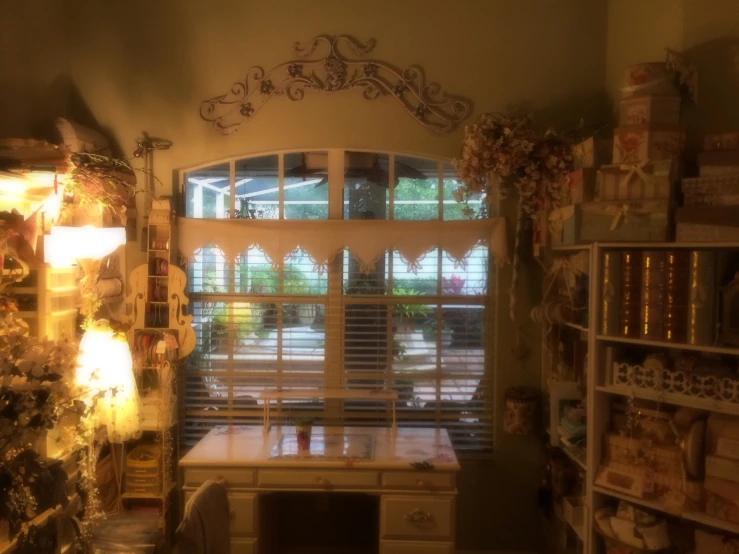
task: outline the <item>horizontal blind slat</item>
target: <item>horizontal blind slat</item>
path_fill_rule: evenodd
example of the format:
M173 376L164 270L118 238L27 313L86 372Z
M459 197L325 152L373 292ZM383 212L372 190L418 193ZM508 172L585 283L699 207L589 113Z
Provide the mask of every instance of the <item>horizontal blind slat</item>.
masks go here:
M492 448L493 432L492 380L489 374L490 351L486 342L487 314L492 305L487 276L487 249L476 246L465 267L453 267L445 254L434 250L421 259L414 275L407 271L407 263L396 253L388 253L368 275L361 272L348 251L342 256L341 321L326 321L328 282L298 250L283 270L271 268L262 252L250 249L231 270L221 262L219 251L204 252L190 267L190 310L195 320L196 350L184 370L183 393L186 420L182 430L184 444L193 444L215 425L261 423L263 403L258 394L265 389L323 389L327 371L337 372L342 386L354 390L389 389L398 390L397 417L400 426L446 428L459 451L489 452ZM389 404L371 400L345 400L340 403L340 423L348 425L387 425L390 421ZM334 424L336 413L324 411L325 404L319 400L285 399L271 403L270 411L278 421L309 413ZM326 337L341 337L335 347L340 349L338 367L326 368Z

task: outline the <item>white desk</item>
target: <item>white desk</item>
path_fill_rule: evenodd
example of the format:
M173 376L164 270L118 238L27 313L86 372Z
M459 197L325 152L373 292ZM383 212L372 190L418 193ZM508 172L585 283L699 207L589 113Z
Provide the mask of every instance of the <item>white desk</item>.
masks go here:
M380 496L380 554L453 554L454 548L456 473L460 469L447 432L428 429L398 429L397 434L388 428L346 427L314 427L310 453L297 453L294 427L274 427L266 434L258 427L223 427L211 430L180 462L186 501L205 480L223 478L228 488L232 520L231 525L232 554L264 554L259 545L260 521L258 496L278 491L351 492Z

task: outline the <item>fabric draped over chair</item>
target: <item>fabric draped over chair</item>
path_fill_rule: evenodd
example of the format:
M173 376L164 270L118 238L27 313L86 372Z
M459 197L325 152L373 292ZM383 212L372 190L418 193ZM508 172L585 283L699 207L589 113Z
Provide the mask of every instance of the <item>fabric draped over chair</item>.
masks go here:
M218 247L229 262L238 264L238 257L253 246L259 247L274 265L278 266L298 247L307 253L317 268L322 269L344 250L349 250L359 263L362 271L367 272L374 270L377 261L390 249L399 252L412 271L428 251L438 248L463 266L465 258L475 245L484 244L490 248L497 264L502 265L508 262L506 223L505 218L445 221L434 220L430 221L324 220L231 220L178 218L178 242L180 254L190 260L202 247Z

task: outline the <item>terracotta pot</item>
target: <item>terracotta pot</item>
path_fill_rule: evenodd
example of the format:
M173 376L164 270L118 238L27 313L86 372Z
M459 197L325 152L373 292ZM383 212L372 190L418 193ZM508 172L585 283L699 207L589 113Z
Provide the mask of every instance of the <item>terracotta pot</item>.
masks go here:
M311 434L312 430L312 426L308 425L297 425L296 428L296 435L298 447L298 451L305 451L310 450Z
M512 387L507 390L505 394L505 407L504 430L506 433L525 436L533 433L535 427L536 417L539 400L539 393L537 389L529 387Z

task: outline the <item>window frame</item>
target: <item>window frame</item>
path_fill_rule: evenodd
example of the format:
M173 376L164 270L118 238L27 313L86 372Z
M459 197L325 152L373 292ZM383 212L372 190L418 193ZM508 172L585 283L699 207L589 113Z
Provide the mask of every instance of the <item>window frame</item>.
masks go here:
M306 148L254 152L206 162L178 170L180 213L186 213L187 191L187 175L197 171L228 163L230 190L230 215L235 213L235 197L236 163L241 160L278 155L279 220L284 220L285 180L284 158L286 154L317 152L328 153L328 220L344 220L345 166L345 152L363 152L388 156L389 169L388 206L387 221L393 220L395 215L395 157L416 158L436 162L438 166L438 221L449 221L444 218L444 191L445 166L452 163L448 158L424 154L355 148ZM341 326L344 319L344 309L358 297L343 293L343 269L341 256L337 257L327 268L328 288L325 295L305 296L298 297L301 302L313 300L325 305L324 387L329 388L342 388L345 377ZM464 453L465 458L489 458L494 447L495 417L494 380L497 355L496 330L498 293L498 271L490 252L486 278L487 288L484 301L479 304L485 308L484 331L484 365L482 378L485 388L485 394L491 413L487 414L493 434L491 450L471 450ZM277 303L294 298L283 294L264 296L242 293L187 293L191 301L215 302L219 297L226 302L238 296L240 302L262 302L266 300ZM427 299L429 304L464 304L462 300L446 299L439 295L422 297L389 297L384 301L390 306L403 300L416 300ZM347 414L342 408L341 400L325 400L323 406L323 417L330 421L338 421ZM180 417L185 421L184 394L180 394ZM229 280L233 284L235 280L235 270L229 265ZM436 417L437 426L443 421ZM444 254L439 252L440 259Z

